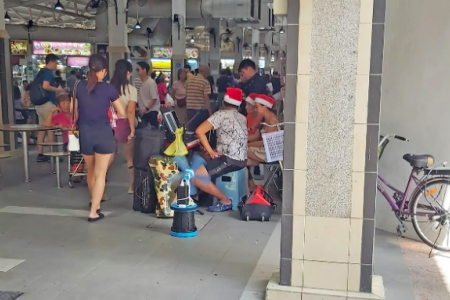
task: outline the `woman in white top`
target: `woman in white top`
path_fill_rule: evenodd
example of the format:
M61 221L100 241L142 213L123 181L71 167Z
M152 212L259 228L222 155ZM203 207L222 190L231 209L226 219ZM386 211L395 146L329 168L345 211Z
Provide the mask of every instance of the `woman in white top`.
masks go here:
M111 80L111 84L116 88L119 93L121 102L124 106L127 113L123 118L117 120L117 125L115 129L115 137L118 143L122 145L125 158L127 162L127 166L130 174L130 186L128 193L134 193L134 181L133 158L134 146L135 124L135 114L137 99L137 91L135 87L131 85L130 81L132 70L132 66L130 62L124 59L116 61L114 75Z

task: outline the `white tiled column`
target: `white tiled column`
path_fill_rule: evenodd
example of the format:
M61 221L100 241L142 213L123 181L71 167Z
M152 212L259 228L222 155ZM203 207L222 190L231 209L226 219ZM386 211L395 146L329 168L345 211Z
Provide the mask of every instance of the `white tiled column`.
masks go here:
M279 280L274 278L269 284L266 299L296 299L294 295L301 294L301 300L333 300L360 299L370 295L376 299L385 298L381 278L373 275L373 256L374 224L377 169L377 150L384 25L380 27L378 22L384 23L385 0L288 0L287 29L287 67L285 113L285 137L294 135L295 139L285 138L283 185L283 202L281 256Z
M108 33L109 45L108 49L109 57L109 73L110 78L112 78L117 60L129 58L128 57L129 50L128 45L128 38L126 18L126 14L122 13L117 14L114 6L110 6L112 7L108 7ZM119 12L126 10L127 4L127 0L117 0L117 5Z

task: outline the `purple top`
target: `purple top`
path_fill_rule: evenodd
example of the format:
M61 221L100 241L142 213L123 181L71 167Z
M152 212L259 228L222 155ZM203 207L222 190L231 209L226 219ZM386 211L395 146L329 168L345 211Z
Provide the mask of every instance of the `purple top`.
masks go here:
M108 113L111 103L119 99L119 95L115 87L107 83L102 82L98 82L95 86L94 90L89 94L87 90L87 81L83 80L78 84L76 97L78 101L79 119L79 125L90 124L109 124L109 120Z

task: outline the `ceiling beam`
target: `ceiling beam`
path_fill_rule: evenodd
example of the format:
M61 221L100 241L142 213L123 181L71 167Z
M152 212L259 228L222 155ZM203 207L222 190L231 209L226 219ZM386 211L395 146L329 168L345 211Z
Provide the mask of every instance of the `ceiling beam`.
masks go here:
M89 20L94 20L94 17L85 16L83 15L70 12L62 10L63 11L56 10L52 8L47 7L38 5L32 5L31 8L37 10L41 11L45 11L53 13L58 13L62 15L65 15L70 16L76 18L81 18Z
M53 0L31 0L27 1L13 0L6 0L5 3L5 9L7 9L15 7L20 7L18 6L24 7L28 7L37 4L44 3L52 1Z

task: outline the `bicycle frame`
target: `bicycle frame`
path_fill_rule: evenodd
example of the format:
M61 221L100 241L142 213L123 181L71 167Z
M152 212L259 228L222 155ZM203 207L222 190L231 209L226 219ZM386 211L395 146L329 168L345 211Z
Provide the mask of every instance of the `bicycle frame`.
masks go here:
M414 191L414 189L421 183L420 179L416 175L418 170L413 169L410 174L410 176L404 192L396 188L387 182L384 178L379 175L377 177L377 190L381 192L381 193L388 202L391 207L394 211L399 211L406 214L411 214L409 205L406 213L404 207L410 191ZM402 197L402 201L397 201L388 193L388 189L389 190L393 191ZM416 185L413 188L413 182Z

